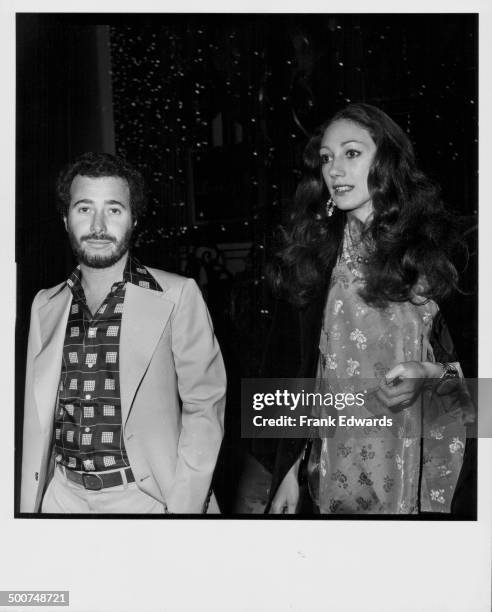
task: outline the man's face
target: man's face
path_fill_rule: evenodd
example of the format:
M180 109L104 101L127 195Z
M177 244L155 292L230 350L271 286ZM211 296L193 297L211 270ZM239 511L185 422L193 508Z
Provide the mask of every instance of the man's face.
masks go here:
M80 263L93 268L105 268L113 265L121 259L127 252L134 227L131 212L129 187L127 181L119 177L91 177L78 175L73 179L70 189L70 203L67 215L64 219L71 245Z

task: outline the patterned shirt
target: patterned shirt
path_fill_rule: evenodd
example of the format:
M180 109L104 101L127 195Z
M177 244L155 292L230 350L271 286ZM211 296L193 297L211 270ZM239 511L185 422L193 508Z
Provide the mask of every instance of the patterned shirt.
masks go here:
M81 282L80 266L76 268L67 281L73 295L65 336L59 391L54 427L56 461L68 468L80 471L98 471L113 470L130 466L123 441L119 373L119 355L121 322L127 283L162 292L160 285L136 259L129 257L123 275L123 281L114 283L109 293L93 316L89 309Z

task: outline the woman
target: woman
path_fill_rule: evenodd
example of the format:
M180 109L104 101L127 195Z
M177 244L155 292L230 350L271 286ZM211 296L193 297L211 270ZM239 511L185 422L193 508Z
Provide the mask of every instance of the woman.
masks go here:
M448 256L456 243L454 226L439 197L438 188L417 168L412 146L406 134L380 109L366 104L351 104L322 126L305 148L306 173L296 192L295 210L283 235L284 244L271 269L275 290L301 309L301 366L298 377L312 377L338 391L357 390L373 381L367 405L359 410L359 416L391 415L400 433L389 436L383 427L338 429L332 438L315 438L310 444L297 440L284 440L280 443L274 472L270 513L295 512L299 505L299 474L302 456L306 459L309 489L316 511L327 513L413 514L423 510L448 512L462 459L464 446L463 414L446 414L446 405L440 414L445 418L433 423L437 413L422 409L423 396L429 396L430 380L459 377L460 371L436 302L447 296L457 285L457 273Z

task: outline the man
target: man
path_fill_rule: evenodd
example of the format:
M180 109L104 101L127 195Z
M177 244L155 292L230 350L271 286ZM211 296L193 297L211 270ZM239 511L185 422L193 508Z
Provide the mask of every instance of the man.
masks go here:
M188 513L218 512L218 506L209 488L223 434L223 420L226 380L222 358L202 295L193 280L143 266L128 253L131 237L144 205L142 176L125 161L107 154L86 153L60 173L57 186L63 220L79 265L67 280L56 287L38 292L32 307L27 360L21 493L21 512L66 513Z

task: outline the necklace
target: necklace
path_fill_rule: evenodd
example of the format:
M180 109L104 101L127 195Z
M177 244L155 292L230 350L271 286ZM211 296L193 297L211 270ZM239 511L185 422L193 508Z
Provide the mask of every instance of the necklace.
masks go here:
M368 259L365 254L365 250L363 242L361 239L361 234L358 227L355 233L357 234L356 239L352 234L352 224L348 222L345 229L342 251L342 258L351 273L358 279L363 279L363 273L361 270L361 266L368 264Z

